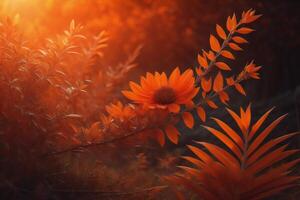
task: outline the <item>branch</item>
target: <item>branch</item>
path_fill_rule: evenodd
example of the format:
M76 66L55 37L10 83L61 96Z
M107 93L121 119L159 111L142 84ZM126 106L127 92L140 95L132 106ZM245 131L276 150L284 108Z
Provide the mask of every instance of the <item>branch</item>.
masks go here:
M223 42L221 46L221 48L219 52L217 52L213 60L210 61L207 67L203 73L201 75L197 76L195 84L197 85L201 83L200 82L201 78L207 75L212 69L215 65L217 59L221 54L221 52L225 49L232 38L233 35L237 29L242 23L240 21L233 30L229 32L228 36L227 37Z
M145 127L138 130L135 130L123 136L99 142L94 143L90 143L76 146L62 150L52 152L48 153L45 154L40 157L44 158L42 157L47 157L51 156L58 155L69 152L75 151L79 149L85 148L89 148L97 146L105 145L120 141L121 141L128 138L138 134L144 131L145 130L150 130L156 128L154 127Z

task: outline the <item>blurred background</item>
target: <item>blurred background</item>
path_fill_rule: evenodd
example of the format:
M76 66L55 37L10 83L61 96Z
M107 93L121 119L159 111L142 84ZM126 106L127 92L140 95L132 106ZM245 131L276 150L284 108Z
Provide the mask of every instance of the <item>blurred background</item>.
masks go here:
M185 67L195 66L197 53L208 47L209 34L215 31L215 23L224 24L227 16L234 12L238 14L247 9L253 8L264 16L252 27L258 31L254 33L249 38L250 44L245 47L246 52L241 52L236 62L234 62L233 67L240 67L250 60L254 58L258 64L264 66L262 72L262 80L254 83L249 83L247 87L251 99L260 100L265 100L291 90L295 90L300 82L298 76L299 72L298 59L300 39L299 34L300 21L297 13L300 6L300 2L292 0L247 0L216 0L212 1L196 0L132 0L128 1L118 0L9 0L0 0L1 17L8 16L15 17L24 28L24 34L37 41L50 37L62 32L68 25L72 19L85 26L85 30L92 33L106 30L110 38L109 45L105 52L106 62L112 64L126 57L138 44L143 44L143 49L138 61L141 71L164 70L170 70L176 66Z

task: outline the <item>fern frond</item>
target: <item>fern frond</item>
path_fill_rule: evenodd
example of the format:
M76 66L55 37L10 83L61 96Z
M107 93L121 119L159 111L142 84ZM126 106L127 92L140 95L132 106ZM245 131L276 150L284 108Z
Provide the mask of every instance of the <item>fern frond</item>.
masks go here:
M197 193L201 198L206 200L217 199L226 199L231 200L235 199L246 200L255 200L264 199L280 192L285 189L295 186L296 182L300 177L295 175L290 174L293 167L300 162L300 159L295 159L283 164L278 164L283 160L300 151L298 150L286 150L288 144L281 144L293 136L300 134L298 132L287 134L266 142L267 137L285 117L287 115L283 115L272 122L269 126L258 132L264 121L273 109L268 111L255 123L251 126L251 109L250 104L245 111L242 107L239 114L229 109L226 109L237 124L240 130L238 131L233 129L225 122L216 118L212 118L222 130L218 130L204 125L204 127L227 147L225 149L213 144L204 142L196 142L203 146L209 153L198 147L189 145L188 147L196 156L196 158L188 156L182 157L188 161L195 167L179 166L184 171L182 175L176 175L175 178L167 179L171 182L175 180L177 184L181 185Z

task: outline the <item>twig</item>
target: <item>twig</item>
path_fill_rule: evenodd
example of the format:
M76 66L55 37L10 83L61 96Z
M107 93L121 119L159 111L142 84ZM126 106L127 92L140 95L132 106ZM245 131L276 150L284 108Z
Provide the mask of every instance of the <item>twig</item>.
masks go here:
M144 127L144 128L137 130L135 130L121 137L114 138L107 140L99 142L94 143L90 143L76 146L62 150L52 152L48 153L45 154L40 157L47 157L51 156L58 155L69 152L77 150L83 148L88 148L98 146L105 145L120 141L126 139L130 137L138 134L144 131L144 130L148 130L155 129L152 127Z
M200 75L198 75L195 83L197 86L200 82L202 77L206 76L212 69L215 65L217 59L221 54L221 52L225 49L232 38L232 37L236 30L242 23L240 21L233 30L229 32L228 36L227 37L223 42L221 46L221 47L220 51L217 52L213 60L210 61L205 71Z

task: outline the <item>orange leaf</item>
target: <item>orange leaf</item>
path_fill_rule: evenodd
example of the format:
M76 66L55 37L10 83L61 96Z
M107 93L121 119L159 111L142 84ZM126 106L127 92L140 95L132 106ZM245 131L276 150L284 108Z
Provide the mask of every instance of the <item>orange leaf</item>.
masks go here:
M238 46L238 45L234 43L230 43L228 44L231 49L238 51L242 51L243 49Z
M222 50L224 51L221 51L221 55L226 58L234 60L235 58L232 53L226 50Z
M200 119L204 122L206 121L206 113L204 109L202 108L204 107L199 106L197 109L197 113Z
M227 37L226 34L224 30L221 26L217 24L216 27L217 35L218 33L219 37L223 39L224 41Z
M213 128L206 126L202 126L206 129L221 141L239 158L243 157L242 156L242 154L239 148L231 139L221 132Z
M230 99L228 94L224 91L222 91L217 94L219 94L219 98L221 102L227 105L227 101L229 101L229 99Z
M232 85L234 85L234 81L235 82L233 78L234 77L228 77L230 78L226 78L226 80L227 84L231 86Z
M250 23L256 20L263 15L253 15L255 16L250 16L245 19L244 22L245 23Z
M219 42L215 36L214 35L210 35L210 46L213 51L218 52L221 50L221 47Z
M205 68L208 67L208 63L206 57L202 57L199 53L198 56L198 62L201 66Z
M212 82L211 76L207 81L207 79L203 77L201 80L201 85L202 89L206 92L209 92L211 90Z
M165 135L161 129L157 129L156 132L156 136L158 143L162 146L164 146L165 142Z
M197 67L196 70L197 75L200 76L203 74L203 70L199 67Z
M241 34L248 34L254 31L254 29L244 27L237 30L237 32Z
M255 151L257 147L261 144L274 128L286 117L286 114L278 118L270 124L267 128L262 131L262 133L257 136L253 142L249 147L248 154L249 155L254 151Z
M218 92L222 90L223 88L223 77L221 73L222 72L218 72L217 76L215 78L213 86L213 90L216 92Z
M237 83L233 86L235 86L236 90L242 94L242 95L246 96L246 93L243 88L239 83Z
M261 156L273 147L278 144L284 141L297 134L299 134L299 132L295 132L290 134L284 135L275 139L271 140L267 143L262 146L256 151L252 154L252 156L248 159L247 164L250 165L256 161Z
M241 44L246 43L247 43L249 42L245 39L239 36L236 36L232 37L232 40L237 43Z
M182 116L184 122L187 127L192 129L194 125L194 120L193 115L189 112L184 112Z
M230 16L228 16L226 23L226 27L229 32L231 32L233 29L232 21Z
M182 156L182 158L192 163L201 169L202 168L204 167L204 163L200 160L189 156Z
M207 99L206 102L208 105L209 106L214 109L218 108L218 106L211 100Z
M227 71L230 71L231 69L226 63L222 62L216 62L215 64L219 69Z
M212 158L202 150L194 146L188 145L186 146L199 158L205 163L209 163L213 162Z
M245 135L246 133L245 127L244 127L241 119L235 112L228 108L226 108L226 109L231 116L239 127L243 134Z
M263 123L266 119L270 113L274 108L274 107L272 108L266 112L263 116L261 116L259 120L253 125L251 130L249 134L249 140L251 139Z
M165 127L165 131L167 135L167 136L170 140L172 142L175 144L178 144L178 137L180 134L176 127L172 125L168 125Z
M229 126L224 122L216 118L212 118L227 134L232 140L236 142L238 146L242 149L244 148L244 143L240 136Z
M213 61L215 58L215 53L214 55L213 51L209 51L208 53L204 51L205 54L210 61Z
M233 28L236 28L237 22L236 16L234 13L233 16L231 19L231 21Z

